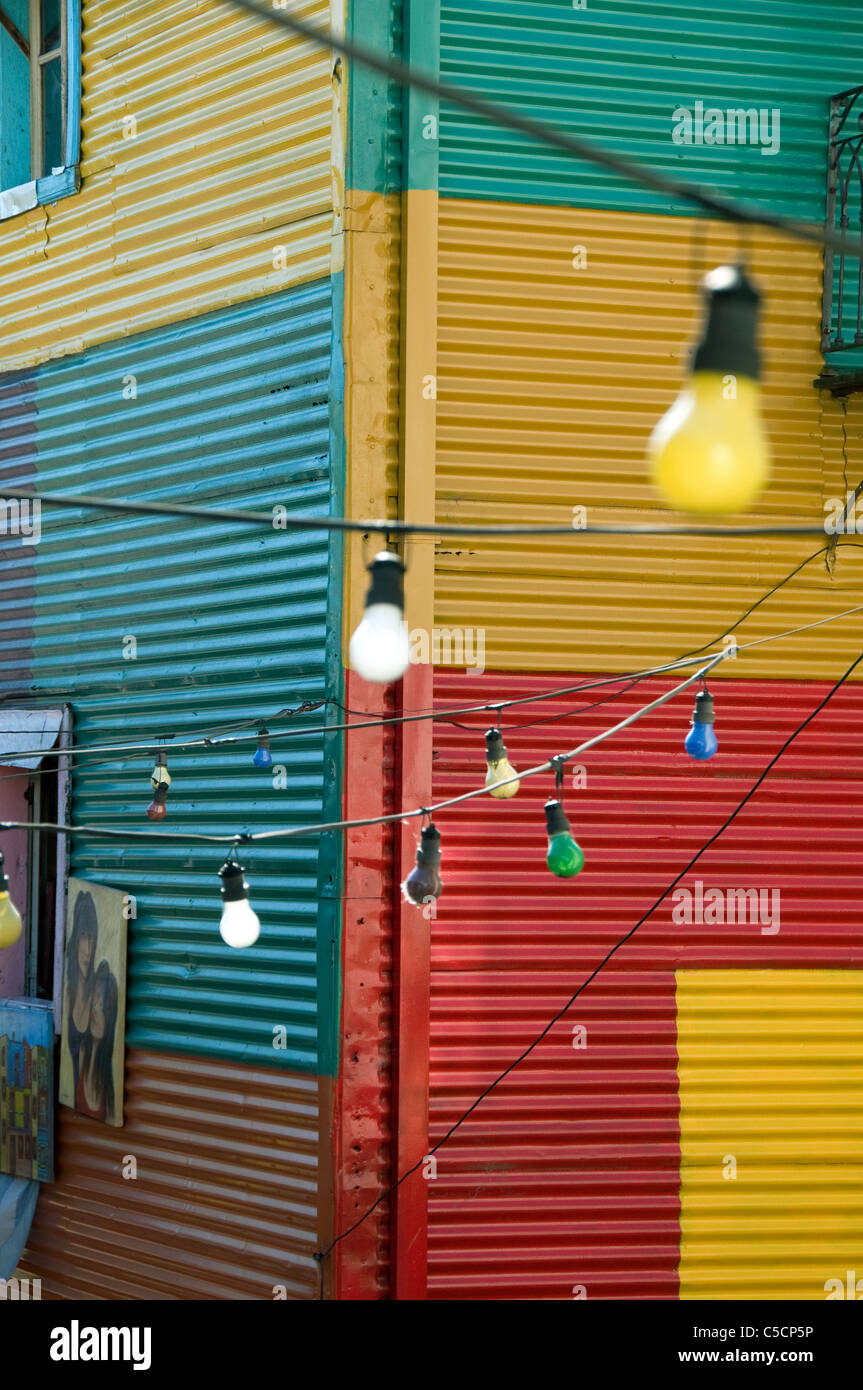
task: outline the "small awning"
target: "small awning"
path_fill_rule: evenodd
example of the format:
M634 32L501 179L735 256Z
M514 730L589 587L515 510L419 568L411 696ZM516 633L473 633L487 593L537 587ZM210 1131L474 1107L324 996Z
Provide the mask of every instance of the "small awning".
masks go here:
M51 751L55 746L63 720L63 709L33 710L11 710L0 710L0 765L32 769L38 768L44 755ZM19 752L23 753L36 749L42 750L35 756L15 756Z

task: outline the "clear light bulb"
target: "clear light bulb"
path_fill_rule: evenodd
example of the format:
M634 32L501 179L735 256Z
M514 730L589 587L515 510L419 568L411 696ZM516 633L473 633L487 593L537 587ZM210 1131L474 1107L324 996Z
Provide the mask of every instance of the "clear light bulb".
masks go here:
M686 736L684 744L685 750L689 756L698 761L708 760L714 756L718 749L718 743L714 730L714 700L706 689L696 696L695 704L690 729Z
M9 879L5 872L5 862L4 855L0 851L0 949L4 949L14 944L20 937L22 933L22 920L21 915L11 899L9 890L10 886Z
M351 666L361 677L372 682L385 683L399 680L407 669L410 659L409 640L404 620L403 563L398 555L381 551L369 567L371 582L367 595L364 616L351 637L349 652Z
M170 787L171 783L171 776L168 770L167 763L158 757L150 778L151 785L155 791L160 786Z
M648 450L654 484L671 507L709 515L746 511L757 498L769 475L769 447L759 408L759 357L756 342L759 294L740 269L722 265L705 277L707 317L703 336L695 352L689 381L650 435Z
M252 760L254 766L261 769L267 769L272 767L273 761L272 755L270 749L270 742L269 731L264 725L259 731L258 736L258 746Z
M439 870L440 866L440 834L435 824L431 823L421 831L421 843L416 852L416 864L402 885L404 899L420 907L438 899L442 894L443 886Z
M584 866L584 854L572 835L569 822L559 801L551 799L545 806L547 832L549 837L546 863L549 869L555 876L566 878L576 876Z
M220 934L227 945L235 949L247 948L256 942L260 933L260 920L248 902L248 885L245 879L243 867L235 861L228 860L219 871L223 904L220 926Z
M507 751L503 743L500 731L495 728L486 731L486 756L488 768L485 781L485 785L494 799L507 799L515 796L519 789L520 784L519 780L508 781L508 779L517 777L516 771L507 758Z

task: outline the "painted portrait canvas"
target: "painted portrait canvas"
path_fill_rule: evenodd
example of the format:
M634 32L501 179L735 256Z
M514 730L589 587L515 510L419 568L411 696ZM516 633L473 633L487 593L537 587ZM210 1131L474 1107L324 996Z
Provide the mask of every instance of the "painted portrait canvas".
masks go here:
M19 1179L53 1181L53 1114L54 1110L53 1015L51 1004L33 1000L16 1001L3 999L0 1003L0 1173ZM0 1209L7 1186L0 1183Z
M125 1007L127 920L124 914L125 893L93 882L69 878L64 973L59 1093L60 1102L95 1120L119 1127L123 1122Z

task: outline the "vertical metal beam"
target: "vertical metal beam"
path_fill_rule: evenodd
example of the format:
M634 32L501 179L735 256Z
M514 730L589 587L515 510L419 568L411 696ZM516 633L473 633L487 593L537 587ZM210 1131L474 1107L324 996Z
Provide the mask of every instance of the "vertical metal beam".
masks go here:
M437 102L411 88L404 92L402 236L400 515L414 519L434 521L437 369L438 164L439 112ZM428 1152L428 1126L430 939L431 923L419 909L401 902L398 886L414 863L418 826L402 824L396 846L396 911L394 1033L396 1039L394 1174L401 1176ZM428 1185L421 1169L398 1188L393 1205L392 1292L395 1299L424 1300L427 1296ZM432 724L420 722L401 726L399 745L399 790L402 806L425 805L431 798ZM406 613L410 629L427 632L429 652L434 618L434 542L416 542L407 550ZM437 0L405 0L405 60L436 75L439 69L440 6ZM402 683L403 709L429 708L433 698L433 665L412 665Z

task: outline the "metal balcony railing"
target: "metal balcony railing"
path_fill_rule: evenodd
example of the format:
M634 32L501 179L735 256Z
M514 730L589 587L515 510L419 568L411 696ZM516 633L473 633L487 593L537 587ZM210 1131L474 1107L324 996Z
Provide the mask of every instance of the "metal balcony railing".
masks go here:
M826 227L863 235L863 93L863 85L840 93L831 98L829 137ZM852 256L829 249L825 250L822 308L822 352L830 352L863 347L863 279L860 256Z

